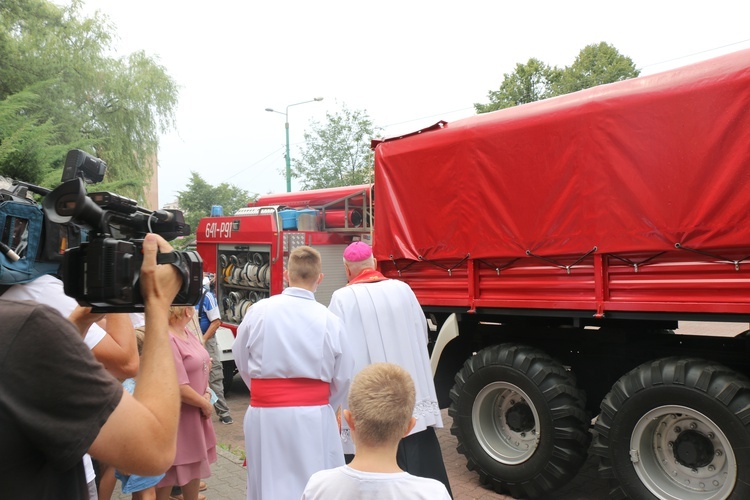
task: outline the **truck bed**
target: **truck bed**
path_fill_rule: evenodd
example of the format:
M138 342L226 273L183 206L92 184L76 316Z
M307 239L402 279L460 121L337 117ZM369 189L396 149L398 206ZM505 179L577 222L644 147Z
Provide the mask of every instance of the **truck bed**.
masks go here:
M482 115L448 124L443 123L408 136L384 140L376 145L375 174L377 197L374 252L386 274L408 281L424 306L463 308L571 310L596 316L641 315L676 312L681 317L716 314L742 318L750 313L750 232L746 223L750 200L742 190L750 179L750 51L742 51L702 63Z

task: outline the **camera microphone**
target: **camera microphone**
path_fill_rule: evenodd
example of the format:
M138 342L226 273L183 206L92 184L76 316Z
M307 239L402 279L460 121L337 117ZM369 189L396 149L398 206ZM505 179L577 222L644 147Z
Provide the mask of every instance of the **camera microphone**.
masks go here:
M20 260L20 258L9 246L2 242L0 242L0 251L8 258L12 261L14 262Z

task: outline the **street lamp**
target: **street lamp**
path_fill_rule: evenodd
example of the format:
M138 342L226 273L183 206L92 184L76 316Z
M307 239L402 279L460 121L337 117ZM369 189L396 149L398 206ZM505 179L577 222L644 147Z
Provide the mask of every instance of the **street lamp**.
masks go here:
M318 102L323 100L323 97L316 97L314 99L296 103L290 104L286 106L286 111L282 113L282 112L270 108L266 108L265 111L278 113L285 116L286 146L286 180L287 192L291 192L291 164L290 151L289 128L288 112L290 107L313 102Z

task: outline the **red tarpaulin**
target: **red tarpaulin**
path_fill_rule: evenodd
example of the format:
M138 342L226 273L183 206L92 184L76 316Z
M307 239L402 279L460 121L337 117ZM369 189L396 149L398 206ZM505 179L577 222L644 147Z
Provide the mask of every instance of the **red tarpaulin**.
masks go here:
M750 248L750 231L747 226L750 198L743 192L750 176L750 49L671 71L589 89L580 92L465 119L413 135L378 143L375 155L375 181L378 191L376 214L375 252L377 259L451 259L525 256L527 250L538 255L582 255L596 247L597 254L673 250L676 243L693 248Z

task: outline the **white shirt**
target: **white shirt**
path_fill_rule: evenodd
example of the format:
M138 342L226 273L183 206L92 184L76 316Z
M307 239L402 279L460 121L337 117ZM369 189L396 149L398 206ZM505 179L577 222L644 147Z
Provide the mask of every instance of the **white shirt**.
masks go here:
M132 324L134 328L137 328L145 326L145 314L143 313L129 313L129 316Z
M387 362L397 364L409 372L415 384L416 400L413 416L418 420L410 434L422 431L431 426L439 429L443 426L427 350L427 326L424 314L413 292L407 284L397 280L388 280L350 285L334 292L328 309L341 319L355 360L354 375L370 363ZM346 421L342 421L342 440L345 453L354 455L355 449Z
M78 305L74 298L65 295L62 281L51 275L43 275L30 282L13 285L1 296L6 299L20 301L27 300L47 305L57 310L62 316L67 318ZM83 339L86 344L91 350L103 339L106 333L99 325L93 324Z
M447 500L451 498L445 486L440 482L434 479L418 477L405 472L391 473L376 473L359 471L346 465L338 468L318 472L312 475L302 495L302 500L383 500L387 499L410 500Z

